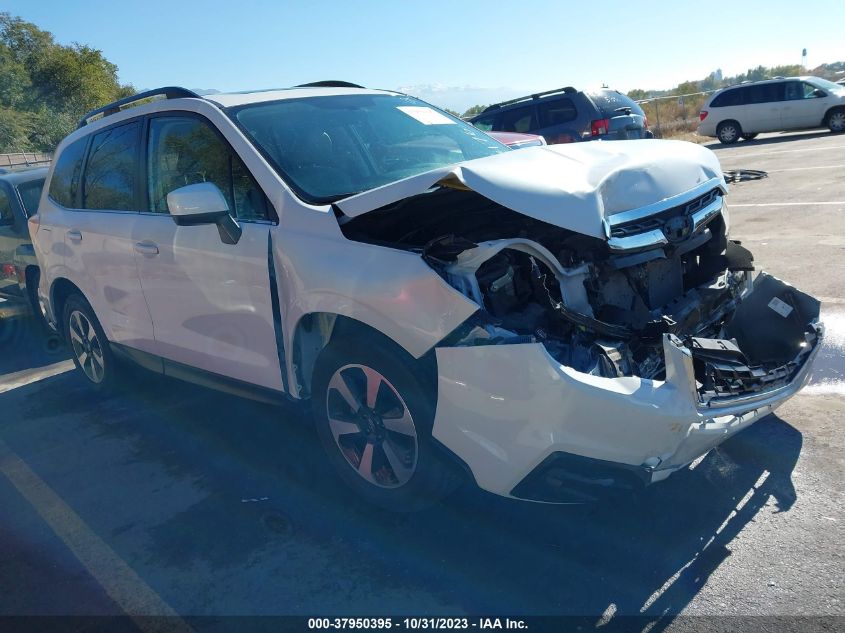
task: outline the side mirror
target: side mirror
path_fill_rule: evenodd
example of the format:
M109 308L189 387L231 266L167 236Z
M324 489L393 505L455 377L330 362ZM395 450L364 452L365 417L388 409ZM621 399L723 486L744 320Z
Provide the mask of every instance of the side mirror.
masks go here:
M230 214L228 204L220 189L215 184L208 182L203 182L182 187L168 193L166 199L169 212L175 223L179 226L190 226L208 224L216 224L221 240L227 244L237 244L242 234L242 228Z
M822 98L827 96L827 95L823 90L816 88L812 93L814 97L818 98Z

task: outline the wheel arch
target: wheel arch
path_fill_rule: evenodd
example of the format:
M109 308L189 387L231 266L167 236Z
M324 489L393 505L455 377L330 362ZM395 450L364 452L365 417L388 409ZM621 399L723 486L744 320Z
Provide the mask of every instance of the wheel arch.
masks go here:
M87 301L83 291L75 284L65 277L59 277L52 282L50 289L50 302L52 309L53 315L56 321L56 329L60 335L64 336L62 316L64 312L64 307L68 297L75 293L80 295Z
M840 104L829 107L823 117L822 122L822 126L827 126L830 116L833 112L840 111L845 112L845 105Z
M731 118L725 118L716 125L716 129L717 133L720 128L724 125L730 123L735 124L740 131L744 130L741 124L737 119Z
M292 393L300 398L306 399L310 397L314 371L319 354L331 342L348 337L367 337L387 347L395 349L413 359L414 355L407 349L371 325L352 317L330 312L311 312L303 315L297 322L292 337L291 357L292 361L291 388ZM433 372L433 379L436 384L436 357L432 348L416 359L429 375Z

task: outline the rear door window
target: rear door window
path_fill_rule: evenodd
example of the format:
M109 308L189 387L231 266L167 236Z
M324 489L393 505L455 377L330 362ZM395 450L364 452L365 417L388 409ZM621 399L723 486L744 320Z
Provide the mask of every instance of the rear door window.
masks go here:
M223 194L234 216L242 220L269 220L269 204L264 195L241 160L221 137L204 121L192 116L163 116L150 119L148 150L148 165L150 210L157 213L168 213L166 197L169 192L187 185L208 182L215 184Z
M141 123L137 121L105 130L93 136L83 179L83 208L93 210L138 211L139 207L137 200L137 185L139 161L139 146Z
M58 158L50 181L49 196L55 202L66 208L74 208L78 206L77 198L83 161L88 137L75 141L63 150Z
M771 83L767 84L760 84L744 88L745 93L745 104L757 104L775 102L783 100L783 83Z
M576 119L578 115L576 106L571 99L566 98L542 101L537 106L541 129L569 122Z
M517 108L501 113L501 119L500 130L510 132L527 133L538 128L533 105L531 106Z

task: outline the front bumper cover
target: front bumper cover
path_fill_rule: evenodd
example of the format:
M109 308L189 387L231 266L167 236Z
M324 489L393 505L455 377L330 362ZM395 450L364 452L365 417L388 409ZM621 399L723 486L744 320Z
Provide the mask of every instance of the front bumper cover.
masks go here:
M545 461L558 454L600 460L601 464L632 474L635 480L645 484L660 481L777 408L806 384L823 336L823 326L815 319L806 325L814 334L794 359L798 366L790 380L772 389L725 398L703 399L696 379L691 351L674 335L664 335L663 343L666 367L666 380L652 380L635 377L607 378L578 372L555 361L540 343L470 347L442 347L436 349L439 376L437 408L432 435L467 465L481 488L500 495L547 500L521 494L520 484ZM776 281L796 294L795 289Z

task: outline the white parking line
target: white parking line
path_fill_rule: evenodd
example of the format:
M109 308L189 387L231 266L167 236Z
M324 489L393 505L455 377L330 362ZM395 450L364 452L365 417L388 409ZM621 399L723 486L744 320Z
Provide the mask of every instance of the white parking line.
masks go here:
M192 628L108 545L100 538L68 504L15 453L0 438L0 471L30 504L96 580L115 603L134 620L139 629L145 633L163 633L167 632L194 633Z
M789 172L792 171L813 170L824 169L832 169L836 168L840 169L845 168L845 164L840 164L838 165L815 166L807 167L800 167L790 168L771 170L767 170L767 173Z
M756 152L752 152L747 154L737 151L725 156L725 158L745 158L759 156L769 156L777 154L816 151L822 151L840 149L845 149L845 145L840 146L820 147L804 148L785 150L777 150ZM741 150L744 149L740 147L735 150Z
M801 202L791 202L769 203L757 203L735 204L730 204L728 208L751 207L771 207L794 206L814 206L818 205L831 206L845 206L845 201L821 201L817 202L803 201Z
M66 360L43 367L35 369L25 370L4 375L0 375L0 393L4 393L23 386L67 372L73 369L75 364L70 360Z

